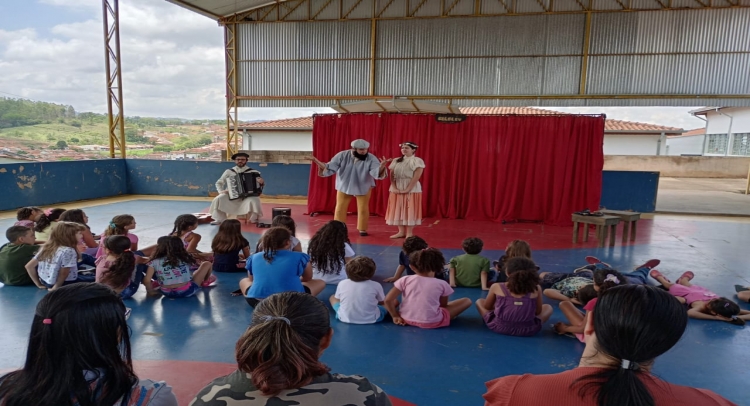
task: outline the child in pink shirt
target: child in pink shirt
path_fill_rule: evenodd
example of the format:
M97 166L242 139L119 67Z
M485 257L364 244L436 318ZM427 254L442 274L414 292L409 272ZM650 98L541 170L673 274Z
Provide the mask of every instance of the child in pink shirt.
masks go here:
M453 318L454 319L472 305L470 298L463 298L448 302L448 298L454 291L446 281L434 277L436 272L442 272L445 262L443 255L439 250L431 248L411 253L409 257L409 266L416 274L398 279L385 298L385 306L392 317L395 325L411 325L428 329L448 326ZM398 296L402 295L402 301L399 307Z

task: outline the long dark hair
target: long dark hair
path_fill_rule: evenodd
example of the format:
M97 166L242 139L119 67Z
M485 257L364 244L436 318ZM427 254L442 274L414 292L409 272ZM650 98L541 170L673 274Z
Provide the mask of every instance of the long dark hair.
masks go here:
M164 258L164 263L178 268L182 263L189 265L195 265L197 260L185 249L183 241L178 236L162 236L157 241L157 245L152 255L152 259Z
M34 230L37 232L43 232L46 228L50 226L53 221L57 221L62 213L67 210L60 208L50 209L49 214L44 213L35 224Z
M524 257L514 257L507 261L505 269L507 274L507 280L506 285L511 293L524 295L537 291L540 279L537 271L537 267L532 260Z
M239 370L250 374L253 384L266 396L273 396L285 389L299 388L313 378L327 373L330 369L319 360L320 342L330 332L330 319L328 310L322 302L313 296L297 292L284 292L269 296L258 304L253 311L251 324L236 344L236 358Z
M37 305L31 328L26 359L23 369L10 373L3 378L0 384L0 399L4 406L50 405L71 405L74 396L80 406L113 405L122 397L128 395L138 379L132 368L129 332L125 317L125 307L118 295L106 285L80 283L62 287L45 295ZM93 394L91 383L86 381L83 371L91 371L97 374L101 390Z
M345 257L345 245L350 243L347 227L344 223L336 220L332 220L325 224L312 238L309 243L308 251L311 261L320 273L325 274L340 274Z
M101 283L105 284L115 289L127 284L131 279L135 266L135 257L131 250L131 243L128 237L120 235L112 235L114 236L105 237L104 246L112 255L117 257L108 270L104 272L101 278Z
M596 350L615 360L612 367L579 378L571 386L581 385L577 393L584 399L590 392L594 392L598 406L655 406L654 398L642 380L643 375L648 375L643 366L650 366L656 358L670 349L679 341L686 329L688 318L683 306L676 298L667 292L651 286L643 285L625 285L611 288L600 294L597 304L597 310L593 314L593 323L596 334ZM623 359L635 364L627 368L620 367Z
M59 218L60 221L65 221L77 223L84 225L88 228L84 218L84 214L83 210L79 209L70 209L72 210L67 210L62 213Z
M198 224L198 220L197 217L191 214L184 214L178 216L175 220L173 229L170 235L175 235L180 237L184 231L188 228Z
M398 145L400 146L400 147L405 144L406 145L413 149L415 152L416 153L417 148L418 150L418 146L414 143L410 141L406 141ZM405 157L403 154L401 157L395 161L400 163L403 162L403 161Z
M233 219L228 219L222 222L217 233L214 237L211 244L212 251L219 254L236 253L245 247L249 247L249 242L242 234L240 221Z

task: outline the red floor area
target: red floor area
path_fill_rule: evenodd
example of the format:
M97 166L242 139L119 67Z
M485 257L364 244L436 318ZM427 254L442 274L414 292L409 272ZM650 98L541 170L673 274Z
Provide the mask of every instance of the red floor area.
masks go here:
M543 224L522 222L503 224L486 221L473 221L450 219L431 219L424 220L422 225L415 228L415 234L424 237L431 246L439 248L459 248L463 239L469 237L477 237L483 239L486 250L503 250L508 242L517 239L526 240L535 249L594 248L598 245L593 227L590 231L589 242L583 242L582 231L577 244L572 244L572 227L547 226ZM396 240L388 238L398 230L394 227L386 225L382 217L371 216L367 237L360 237L356 231L357 213L350 213L347 219L347 225L350 230L350 237L353 243L386 246L400 246L403 240ZM675 235L693 235L694 228L688 223L682 222L673 229L669 227L654 227L653 220L642 220L637 223L637 237L634 243L628 241L623 245L644 244L665 240ZM297 238L308 239L325 223L333 219L331 214L323 214L313 217L304 214L308 207L304 205L284 205L292 209L292 215L297 225ZM243 225L243 231L261 234L266 230L251 224ZM273 207L282 207L277 204L264 204L265 221L269 221ZM618 225L616 245L622 246L622 225Z

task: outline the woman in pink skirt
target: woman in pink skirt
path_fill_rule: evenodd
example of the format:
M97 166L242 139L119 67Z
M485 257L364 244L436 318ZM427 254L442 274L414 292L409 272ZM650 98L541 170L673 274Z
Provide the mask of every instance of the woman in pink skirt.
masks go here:
M390 237L394 239L411 237L414 226L421 224L422 214L422 190L419 180L425 167L423 160L415 156L418 146L412 142L405 142L400 144L402 157L393 161L389 168L391 172L391 183L385 224L398 226L398 233Z

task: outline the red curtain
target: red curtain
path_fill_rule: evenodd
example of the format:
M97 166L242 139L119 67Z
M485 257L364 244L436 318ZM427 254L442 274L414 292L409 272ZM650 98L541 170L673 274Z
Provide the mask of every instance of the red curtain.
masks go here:
M460 123L437 122L435 114L407 114L368 113L318 115L314 116L313 137L313 150L316 157L325 163L341 150L349 149L351 140L362 138L371 142L370 152L377 156L400 157L399 143L410 140L420 146L416 153L425 161L426 168L422 177L424 217L500 221L537 221L552 225L571 225L571 213L588 208L593 211L599 207L602 184L604 116L576 115L534 116L508 115L469 115ZM317 168L311 165L307 212L333 212L335 205L335 175L324 179L317 175ZM384 215L387 207L389 180L377 181L370 204L371 214ZM357 212L354 199L349 212Z

